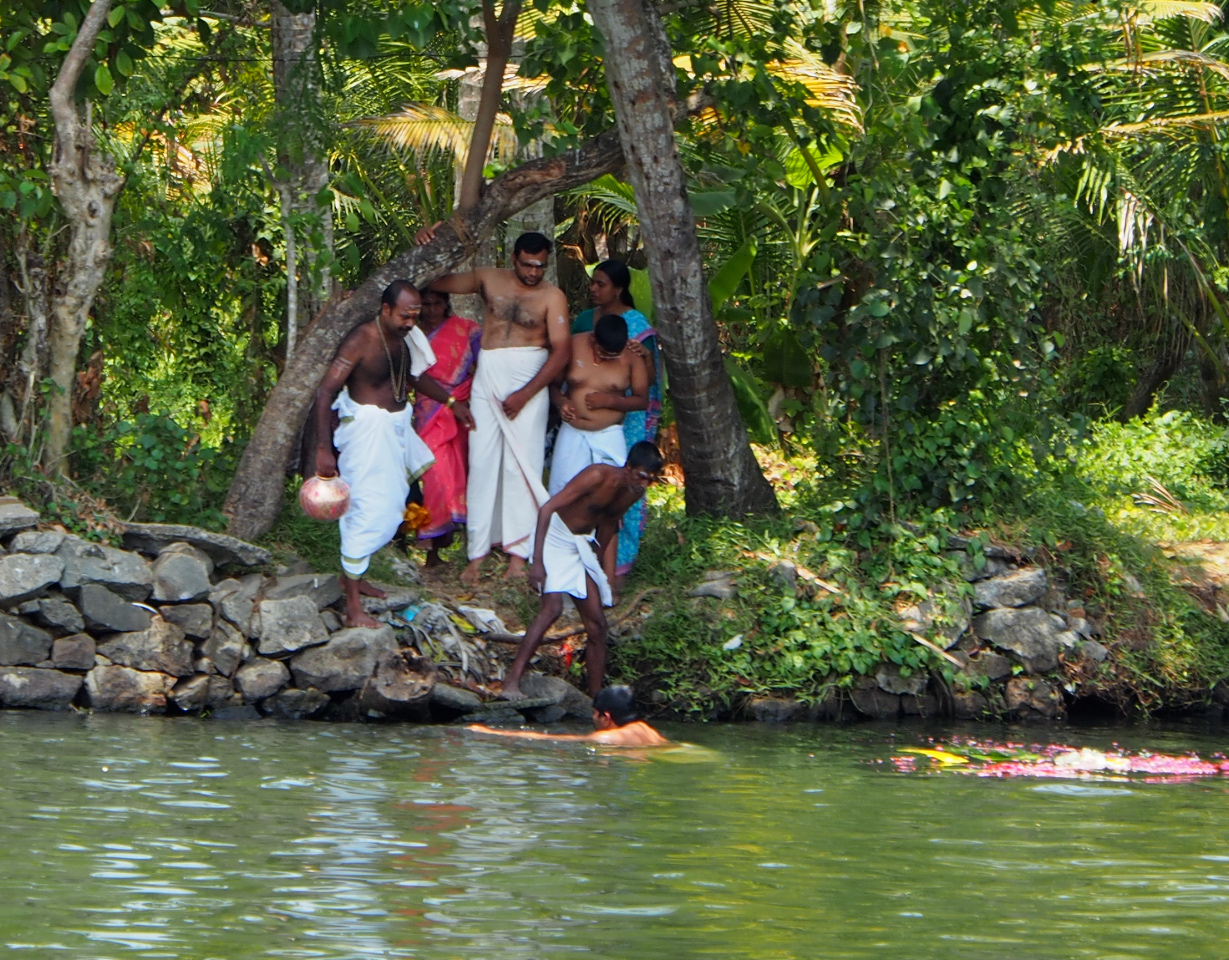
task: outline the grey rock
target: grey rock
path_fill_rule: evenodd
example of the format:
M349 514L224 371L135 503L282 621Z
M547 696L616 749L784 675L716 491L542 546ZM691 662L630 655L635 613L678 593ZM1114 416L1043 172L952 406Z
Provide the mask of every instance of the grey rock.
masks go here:
M969 658L967 670L970 675L980 677L985 677L992 680L1000 679L1011 674L1012 664L1008 657L986 650L976 656Z
M233 676L241 663L247 658L250 649L244 636L233 626L225 620L218 620L210 636L202 646L202 654L211 661L218 673L228 677Z
M286 688L262 703L261 707L268 716L295 720L308 718L318 713L330 703L328 695L318 689L310 687L306 689Z
M62 634L81 633L86 627L81 612L70 602L61 596L43 597L35 601L38 610L35 616L38 622Z
M7 707L19 707L52 710L63 710L69 707L82 686L82 676L63 673L52 669L38 669L25 667L0 668L0 703Z
M186 544L174 544L161 553L152 564L153 584L153 600L163 602L189 602L207 597L211 589L210 577L212 562L204 555Z
M410 588L380 583L375 584L386 592L386 597L381 598L362 596L362 603L364 611L374 616L391 612L402 610L416 603L422 594Z
M567 714L563 707L556 704L528 711L528 715L534 722L542 724L547 724L559 722L567 716Z
M250 574L238 580L225 580L217 584L209 596L210 602L221 615L235 625L249 638L253 638L258 634L253 625L254 599L264 584L264 578L258 574Z
M28 507L15 497L7 496L0 496L0 537L38 525L39 514Z
M280 661L257 657L240 667L235 675L235 684L247 702L253 703L274 695L289 683L290 673L285 664Z
M716 579L706 580L697 585L690 590L688 595L692 597L704 597L722 600L732 599L738 595L738 590L733 580L727 577Z
M184 630L186 635L198 639L205 639L211 635L213 624L213 608L205 602L196 604L166 605L159 607L159 611L164 620L174 623Z
M972 612L971 602L953 584L940 584L930 598L921 602L898 608L897 613L901 626L905 631L930 638L946 650L956 645L968 629Z
M119 665L94 666L85 677L85 685L90 704L93 709L104 712L165 713L167 698L176 682L175 677L159 672L146 672Z
M190 677L181 679L175 686L171 693L171 698L180 709L189 712L211 708L229 701L235 693L230 681L223 677L198 673Z
M974 585L974 604L980 608L1009 608L1020 607L1033 602L1039 598L1046 592L1047 582L1045 570L1040 567L1030 567L979 582Z
M775 581L787 592L792 592L796 590L798 573L796 564L783 560L772 565L768 571L769 577Z
M446 712L466 714L481 710L483 706L481 699L475 694L468 690L441 683L437 683L431 691L430 702L432 706L440 708Z
M193 662L194 672L197 673L215 675L219 673L211 658L204 656L199 656Z
M850 700L857 711L867 717L874 719L894 719L900 714L900 696L882 691L874 677L864 676L856 679L850 693Z
M935 694L925 693L920 695L904 695L900 696L901 712L903 716L935 717L940 714L940 700Z
M265 600L284 600L299 596L307 596L313 600L317 610L323 610L338 601L343 595L342 587L337 576L331 574L305 573L307 574L287 575L276 577L265 589L264 596Z
M1086 639L1091 639L1094 635L1092 626L1086 618L1077 616L1067 615L1067 622L1068 628L1079 636Z
M277 576L291 576L303 574L310 574L314 573L310 563L302 559L296 559L291 564L279 566L276 571Z
M953 692L953 716L957 719L981 719L989 710L989 704L985 696L975 691Z
M77 604L87 629L96 633L133 632L146 629L154 616L147 610L122 597L99 584L92 583L81 586L77 592Z
M983 554L988 558L1003 560L1011 560L1015 558L1014 554L1006 548L992 543L986 543L983 548ZM969 538L958 535L949 535L947 545L948 550L967 552L967 549L973 541Z
M139 555L68 536L54 555L62 558L64 563L60 584L62 589L74 598L80 588L88 584L99 584L128 600L143 601L148 598L153 586L153 578L148 564Z
M1054 636L1055 641L1059 646L1068 650L1075 650L1080 640L1079 635L1072 631L1060 631Z
M26 665L33 666L49 658L52 650L52 637L47 632L28 624L23 620L0 613L0 665Z
M1055 687L1043 680L1023 677L1015 677L1007 683L1004 694L1008 712L1019 719L1054 719L1066 712L1061 695Z
M915 697L924 693L928 683L928 677L923 673L914 673L907 677L903 676L899 666L892 664L882 664L876 669L875 680L881 690L890 694L908 694Z
M163 673L176 677L191 675L194 671L193 664L193 646L178 626L156 617L145 630L118 634L110 637L98 647L98 652L113 663L137 670Z
M318 614L316 604L310 596L298 595L286 599L264 600L259 604L260 626L258 652L267 655L282 655L294 653L306 647L322 644L329 639L329 634Z
M584 693L562 678L534 673L530 673L523 676L520 683L520 689L528 699L548 699L563 708L568 716L589 720L592 716L592 700Z
M51 658L55 667L62 670L89 670L95 665L96 645L95 640L87 634L80 633L75 635L57 639L53 642Z
M1098 663L1104 662L1109 657L1109 650L1102 644L1094 640L1085 640L1076 645L1076 651L1080 656Z
M980 570L976 568L973 557L964 551L953 551L948 553L949 558L959 563L961 576L967 582L975 582L998 576L1007 572L1010 568L1006 561L992 556L986 556L984 565Z
M55 554L67 536L64 532L52 530L41 531L33 530L27 530L14 537L9 546L9 550L14 553L43 554Z
M1061 618L1034 607L993 609L973 619L973 629L980 638L1017 654L1030 672L1040 673L1057 667L1058 635L1064 632L1065 624Z
M126 547L150 554L157 554L165 547L176 542L185 542L207 553L218 565L235 564L245 566L263 565L271 561L271 554L266 550L236 538L190 526L166 524L127 524L123 534L123 540Z
M260 715L254 706L245 702L241 694L236 693L231 698L212 709L210 715L212 719L227 721L245 721L259 719Z
M340 618L336 612L332 610L327 609L321 612L321 619L328 631L333 633L343 628L343 624Z
M359 689L372 674L381 652L399 650L392 628L386 625L376 629L356 627L344 629L334 634L322 645L303 650L293 656L290 663L297 687L303 688L311 686L325 692ZM276 603L294 603L307 598L297 598L289 601L276 601Z
M48 588L59 581L64 567L64 561L53 555L42 555L13 553L0 558L0 605L16 604L43 594Z
M799 719L805 710L804 706L791 698L769 697L751 697L746 704L745 710L756 722L775 723L787 722Z

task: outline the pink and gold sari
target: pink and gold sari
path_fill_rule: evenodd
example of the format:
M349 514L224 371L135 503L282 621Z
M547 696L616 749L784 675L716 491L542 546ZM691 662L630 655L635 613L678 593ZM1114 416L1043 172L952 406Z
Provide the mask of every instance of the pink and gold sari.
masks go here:
M430 515L427 525L417 533L420 540L440 537L465 524L467 519L466 492L468 460L468 430L459 424L451 409L419 393L414 406L414 429L435 455L435 464L422 476L423 505ZM442 385L457 400L469 400L481 338L481 327L474 321L453 315L427 336L438 361L425 372Z

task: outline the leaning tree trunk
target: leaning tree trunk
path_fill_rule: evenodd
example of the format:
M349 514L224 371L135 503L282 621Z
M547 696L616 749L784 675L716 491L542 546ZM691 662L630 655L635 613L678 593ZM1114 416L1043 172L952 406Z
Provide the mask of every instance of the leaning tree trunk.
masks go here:
M686 481L687 512L743 515L777 510L775 496L754 457L725 367L703 271L694 218L674 135L671 107L675 80L668 42L652 0L591 0L589 10L608 50L619 54L605 60L606 77L631 182L635 190L642 237L649 262L656 318L669 378Z
M59 274L62 286L52 299L49 338L49 375L55 387L48 402L46 442L43 455L44 468L53 473L65 473L72 426L71 401L79 349L86 322L111 257L110 232L115 199L123 184L111 159L101 153L92 130L90 105L86 102L84 115L73 98L76 85L109 11L112 0L94 0L50 91L50 105L55 127L55 149L49 172L52 186L69 221L70 236L66 260Z
M350 329L376 315L382 290L394 279L406 278L419 285L443 273L474 252L475 245L512 214L545 197L578 186L618 169L623 159L618 136L611 131L561 155L528 163L508 172L488 184L477 206L467 214L458 214L441 228L432 243L405 251L369 276L349 299L333 298L303 334L298 347L271 393L231 485L224 509L230 520L229 533L247 540L267 532L276 520L282 504L285 470L296 438L319 383L339 343Z

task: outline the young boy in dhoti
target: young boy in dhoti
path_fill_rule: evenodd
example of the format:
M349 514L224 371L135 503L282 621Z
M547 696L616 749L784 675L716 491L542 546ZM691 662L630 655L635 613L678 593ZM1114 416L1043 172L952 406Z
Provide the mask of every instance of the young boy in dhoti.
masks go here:
M626 412L647 409L649 401L648 369L638 355L628 350L628 328L626 320L618 314L606 314L597 321L592 331L575 334L572 338L572 357L565 376L564 390L552 388L551 395L560 412L563 421L554 447L548 489L552 497L586 467L597 462L620 466L626 461L627 449L622 423Z
M459 421L470 427L474 424L464 401L455 400L445 388L423 372L436 362L429 343L415 325L421 306L419 294L408 280L396 280L384 290L379 316L354 328L341 344L316 393L318 444L316 469L320 476L340 474L351 489L350 507L340 520L342 581L346 597L346 625L374 627L380 625L362 609L361 595L384 597L384 593L363 579L372 555L392 539L402 521L410 485L435 461L432 452L412 429L412 409L406 402L412 388L451 408ZM333 430L333 412L339 416L339 425Z
M612 604L610 584L616 560L618 524L626 510L644 495L649 485L659 476L663 461L657 448L647 441L634 444L623 467L596 463L583 470L543 505L538 514L529 579L543 593L539 613L523 637L512 666L503 682L503 698L523 700L519 680L546 633L562 612L564 593L572 596L587 633L585 656L589 693L594 697L602 687L605 669L607 624L603 608Z

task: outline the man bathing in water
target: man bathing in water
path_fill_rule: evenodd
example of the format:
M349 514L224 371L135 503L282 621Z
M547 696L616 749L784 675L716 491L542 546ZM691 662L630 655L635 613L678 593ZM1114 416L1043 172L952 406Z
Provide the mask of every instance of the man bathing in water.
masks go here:
M372 555L391 540L402 520L411 481L418 478L435 460L430 450L412 429L412 408L406 405L411 388L450 407L460 422L472 426L472 419L464 401L454 400L447 390L423 372L435 362L429 343L414 327L422 306L417 289L406 280L396 280L384 290L379 316L354 328L341 343L316 395L317 437L316 469L319 476L341 475L351 489L351 505L340 521L342 563L347 626L379 627L362 608L361 595L383 597L385 593L362 579ZM341 420L336 430L332 427L334 410Z
M634 747L666 745L670 742L650 726L636 718L632 692L627 686L614 686L601 690L593 701L593 720L595 731L589 734L551 734L528 731L499 730L480 724L469 725L468 729L474 732L521 739L573 742L591 742L605 745Z
M574 477L589 464L602 463L620 466L627 460L627 447L622 424L626 411L647 409L649 400L648 369L639 354L628 349L628 328L626 320L618 314L606 314L598 320L592 331L575 334L572 338L572 359L566 374L566 394L552 386L552 398L559 408L563 422L554 448L548 490L553 497Z
M634 444L623 467L600 464L588 466L539 509L529 580L543 592L539 613L526 632L503 684L502 697L512 700L524 699L518 682L549 628L562 613L564 592L572 596L587 633L585 656L590 696L596 696L604 681L607 624L603 607L612 605L609 580L613 577L619 522L629 507L642 497L661 471L663 460L656 446L646 441Z
M479 268L467 273L445 275L430 284L430 289L447 294L481 294L484 304L482 342L471 397L475 426L469 440L470 471L467 483L467 533L469 562L461 579L470 584L477 582L482 562L496 543L511 557L507 575L520 576L527 562L534 519L545 494L541 487L550 384L559 380L570 361L571 347L566 299L560 289L544 280L552 242L540 233L524 233L515 241L512 269ZM431 242L439 223L416 234L418 244Z

